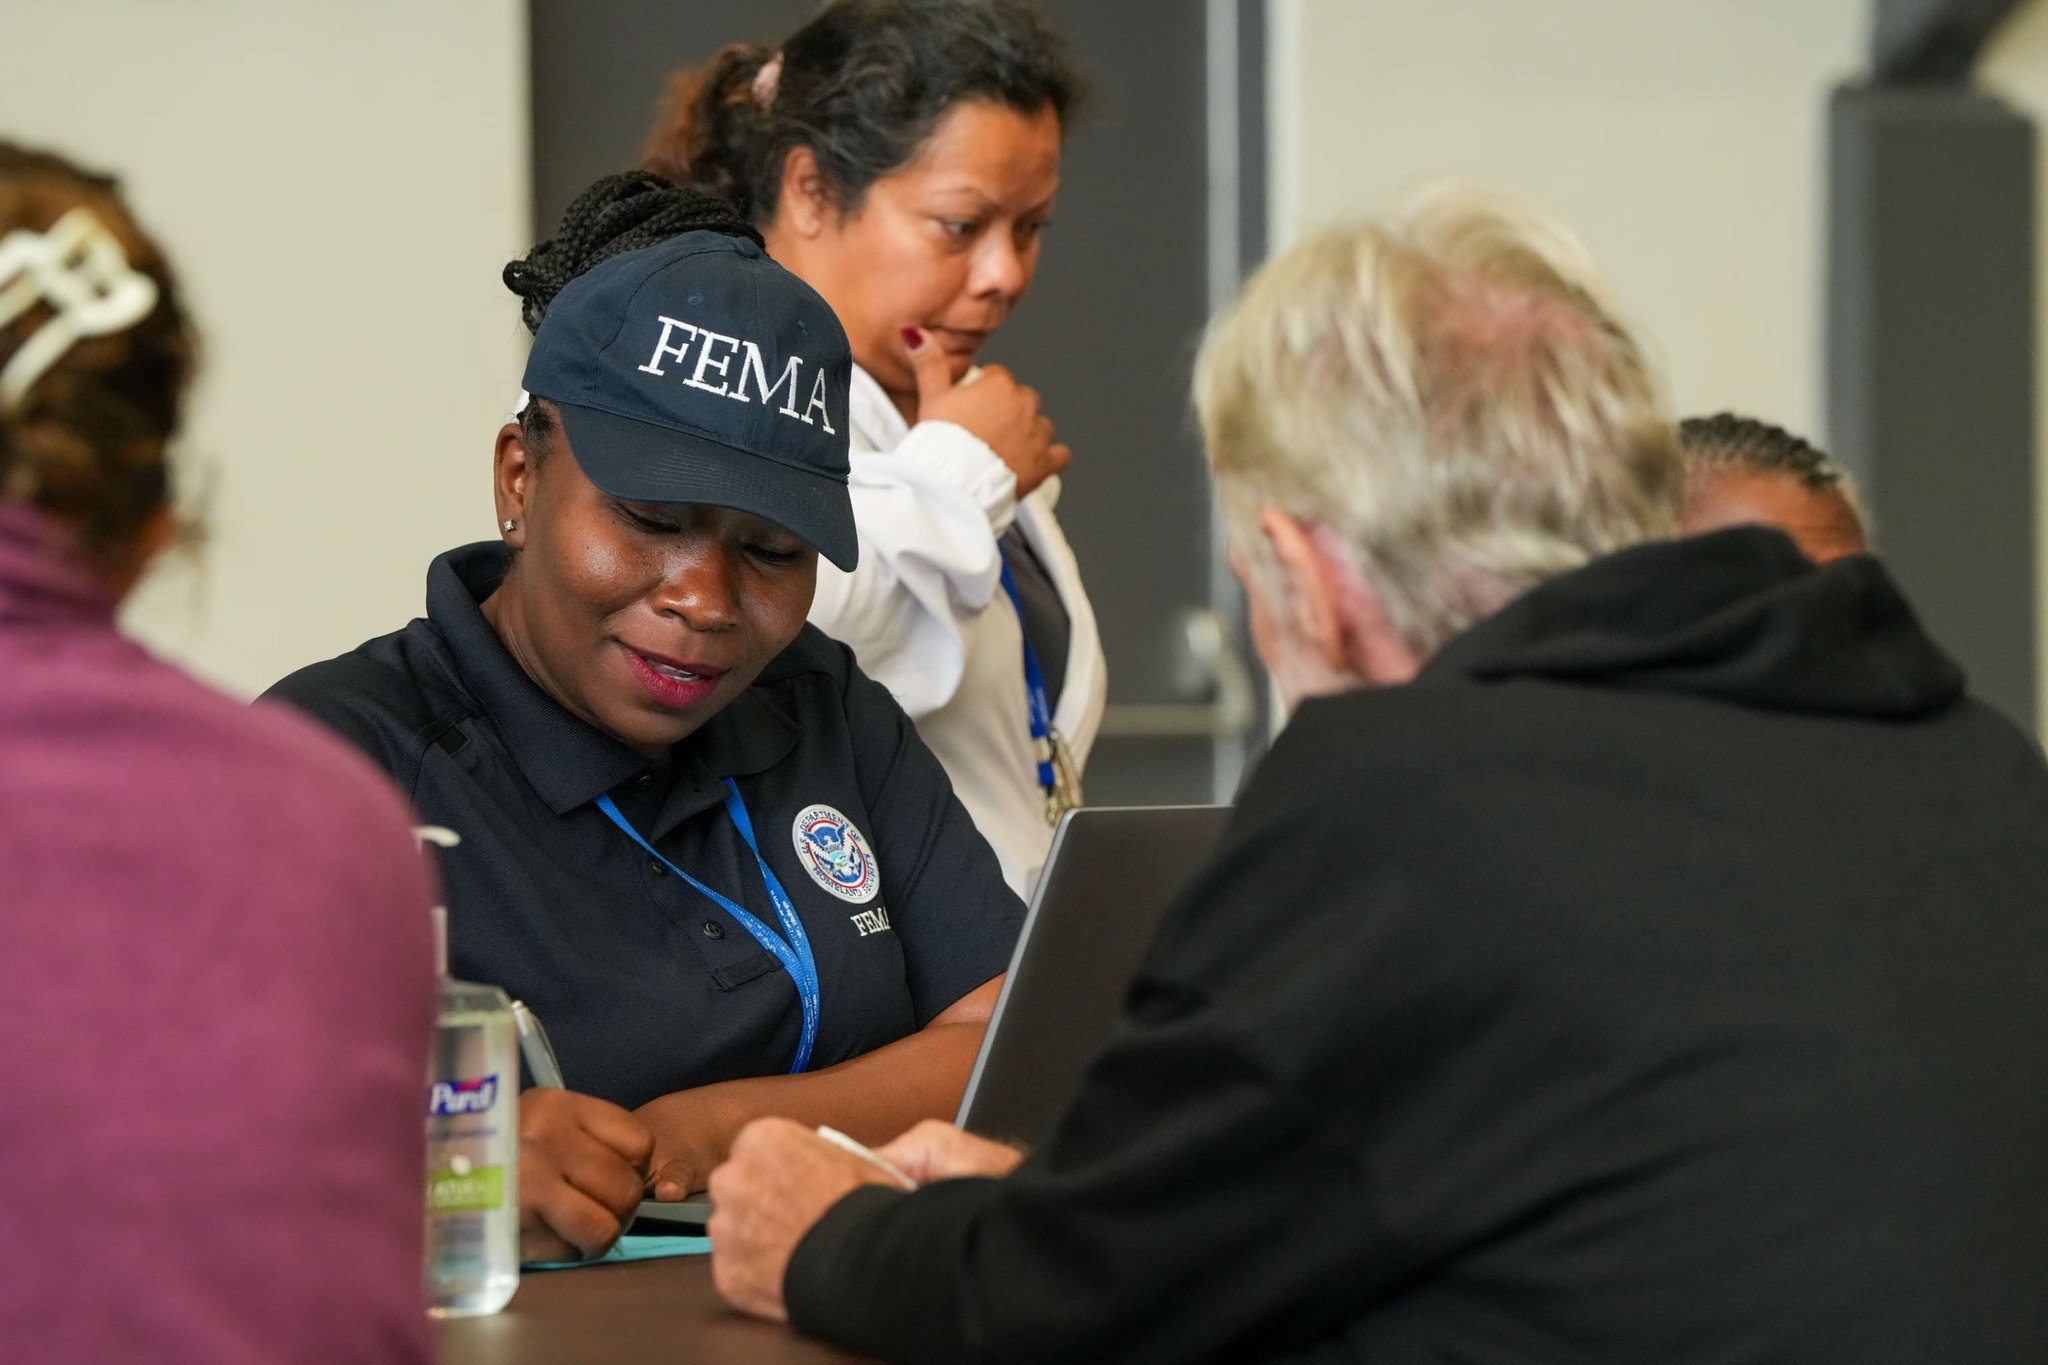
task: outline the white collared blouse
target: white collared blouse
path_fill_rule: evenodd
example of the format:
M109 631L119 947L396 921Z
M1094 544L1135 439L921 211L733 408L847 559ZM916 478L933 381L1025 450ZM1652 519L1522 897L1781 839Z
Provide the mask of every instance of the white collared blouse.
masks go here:
M1001 584L1002 560L997 540L1015 521L1052 580L1070 619L1071 643L1054 724L1066 741L1077 770L1084 768L1105 708L1106 667L1096 623L1076 562L1054 514L1061 486L1055 477L1019 501L1010 470L986 444L957 424L933 420L909 426L875 378L855 365L851 382L851 493L859 542L859 567L850 575L821 560L811 621L852 647L863 670L890 690L945 767L963 804L995 849L1010 886L1027 899L1048 852L1051 834L1037 772L1025 687L1022 624Z

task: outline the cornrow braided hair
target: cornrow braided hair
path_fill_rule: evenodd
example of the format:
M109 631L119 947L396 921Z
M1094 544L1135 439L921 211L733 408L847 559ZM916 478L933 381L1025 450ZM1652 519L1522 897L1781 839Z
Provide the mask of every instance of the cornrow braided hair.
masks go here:
M1777 425L1728 411L1707 416L1684 419L1679 426L1680 447L1690 490L1696 491L1718 471L1731 470L1780 475L1791 479L1811 493L1833 496L1847 515L1846 527L1860 543L1870 538L1870 517L1852 478L1842 466L1805 439Z
M1844 489L1849 483L1846 472L1826 454L1797 435L1781 427L1753 418L1726 411L1709 416L1689 418L1680 423L1680 447L1689 466L1728 467L1790 475L1806 488L1815 492Z
M522 318L529 330L536 332L551 302L568 283L596 265L619 254L654 245L688 231L713 231L764 243L752 224L728 201L675 184L642 170L604 177L576 197L567 210L554 237L535 246L525 257L506 264L502 276L505 286L522 299Z

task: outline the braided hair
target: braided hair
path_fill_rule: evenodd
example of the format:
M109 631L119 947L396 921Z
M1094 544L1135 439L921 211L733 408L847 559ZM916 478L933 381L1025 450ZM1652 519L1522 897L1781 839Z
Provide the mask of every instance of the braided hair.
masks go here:
M642 170L606 176L578 195L565 212L555 236L536 245L525 257L508 263L501 274L506 287L522 299L522 319L530 331L537 331L553 299L575 278L614 256L657 244L689 231L713 231L763 244L759 233L729 202L693 189L683 188ZM524 442L537 461L546 457L558 428L558 416L541 396L535 394L518 415Z
M1846 472L1828 456L1801 437L1781 427L1753 418L1726 411L1709 416L1688 418L1680 424L1680 445L1689 464L1717 468L1728 467L1789 475L1810 491L1822 492L1844 488L1848 483Z
M536 245L526 256L505 265L502 276L505 286L522 299L522 318L530 331L537 331L550 303L569 282L612 256L654 245L688 231L706 230L747 238L761 245L760 233L728 202L696 190L682 188L643 170L605 176L576 197L567 209L555 236Z
M1720 471L1731 470L1781 475L1792 479L1808 492L1835 497L1846 511L1848 526L1859 540L1865 538L1868 517L1852 478L1842 466L1802 437L1779 426L1725 410L1712 415L1685 419L1680 423L1679 438L1689 486L1696 488Z

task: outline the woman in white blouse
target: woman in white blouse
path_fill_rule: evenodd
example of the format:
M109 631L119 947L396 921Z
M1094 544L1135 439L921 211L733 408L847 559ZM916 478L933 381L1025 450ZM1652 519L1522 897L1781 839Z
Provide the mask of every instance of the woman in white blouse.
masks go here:
M1058 186L1061 136L1079 87L1063 47L1029 8L1012 0L838 0L777 48L727 47L704 70L678 73L646 154L648 168L743 204L779 262L812 285L838 313L854 349L851 488L860 545L859 567L847 574L821 565L812 621L853 648L863 669L889 687L948 770L959 796L997 852L1012 888L1027 895L1041 868L1059 812L1080 802L1080 777L1101 718L1107 678L1094 616L1054 512L1068 455L1032 390L975 356L1029 287Z

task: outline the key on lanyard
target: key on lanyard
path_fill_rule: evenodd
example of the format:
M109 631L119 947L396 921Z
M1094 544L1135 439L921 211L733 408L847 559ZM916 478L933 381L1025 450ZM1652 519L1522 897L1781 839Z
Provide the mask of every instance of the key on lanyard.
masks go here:
M1022 603L1007 559L1002 559L1001 582L1017 614L1023 643L1023 662L1031 735L1034 745L1038 785L1044 790L1047 824L1056 825L1064 812L1082 805L1079 781L1065 740L1053 724L1048 690L1025 624Z

